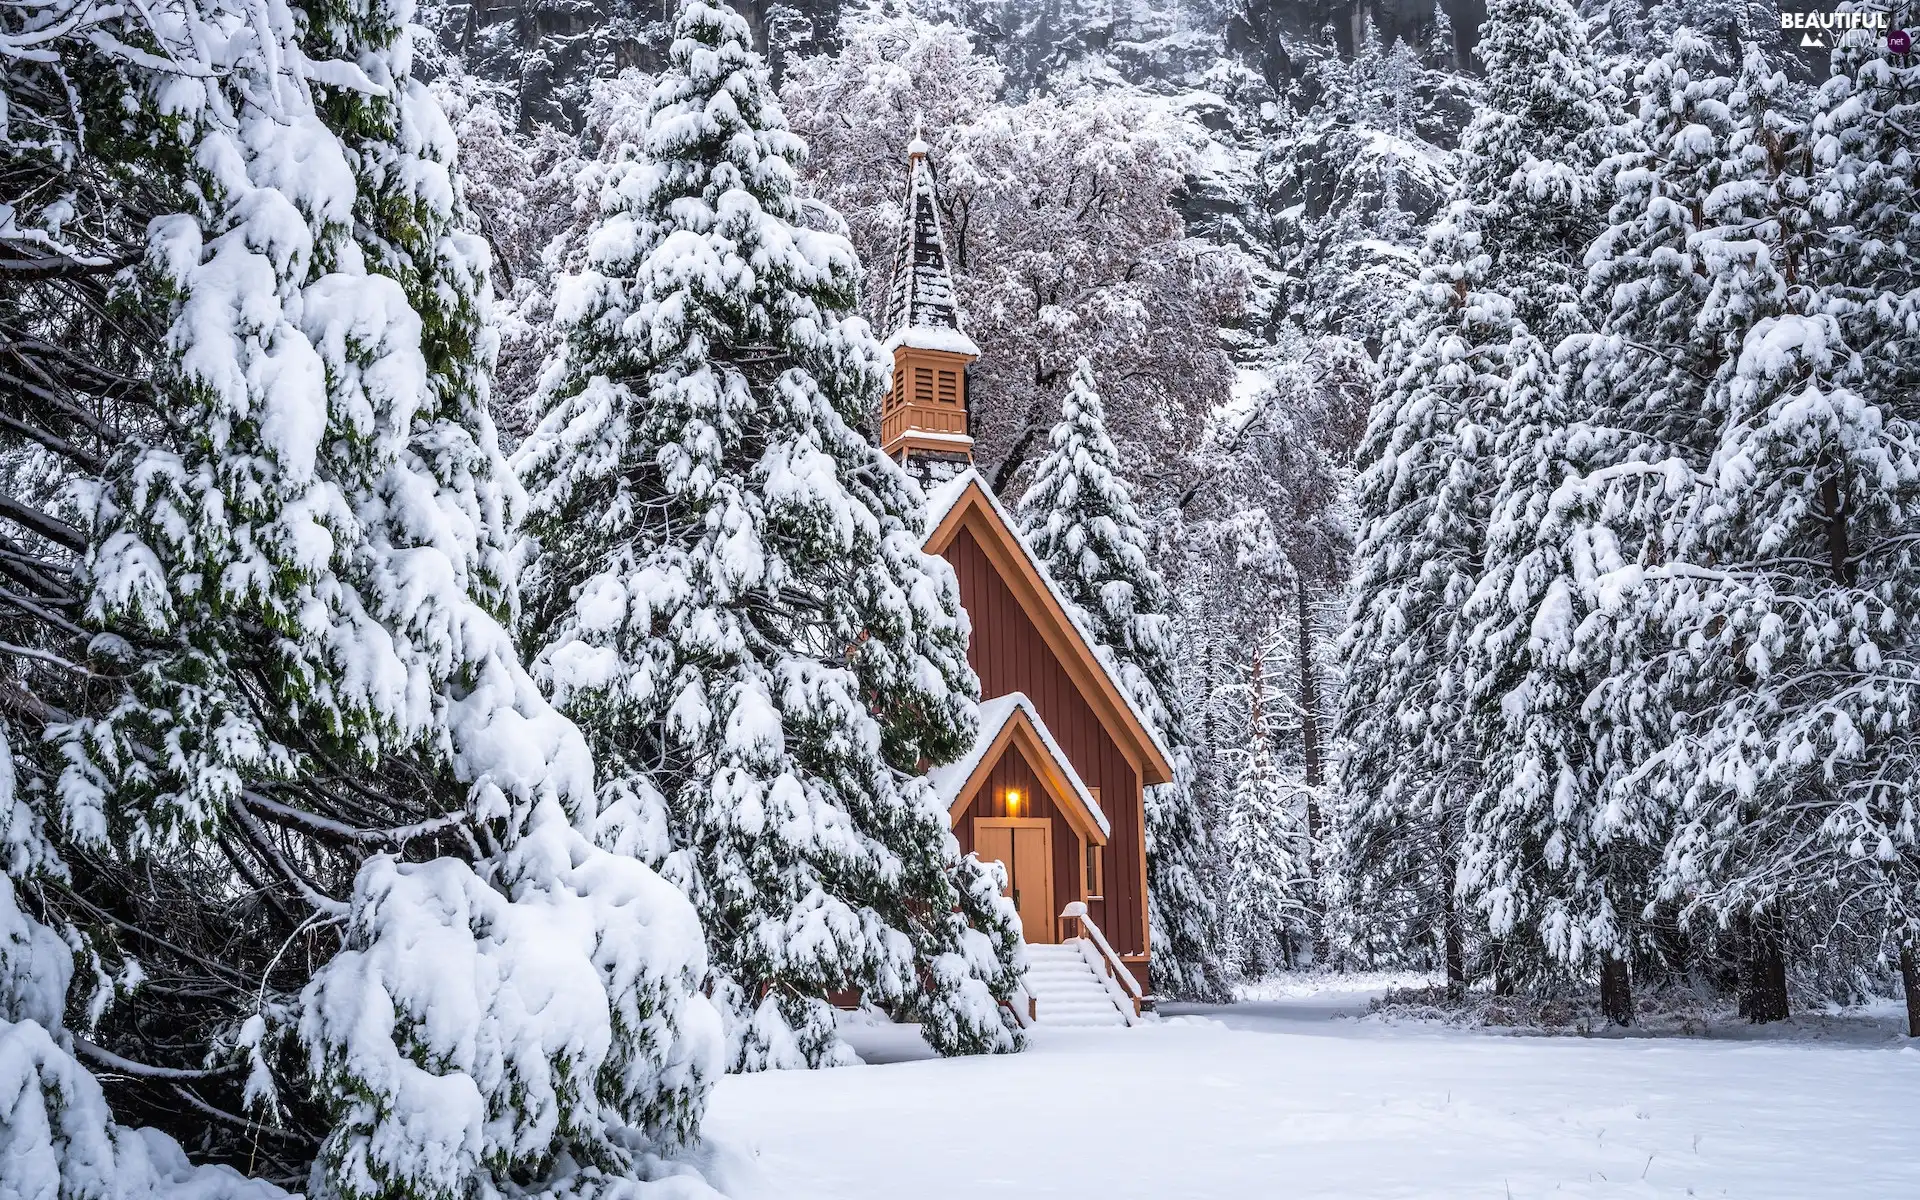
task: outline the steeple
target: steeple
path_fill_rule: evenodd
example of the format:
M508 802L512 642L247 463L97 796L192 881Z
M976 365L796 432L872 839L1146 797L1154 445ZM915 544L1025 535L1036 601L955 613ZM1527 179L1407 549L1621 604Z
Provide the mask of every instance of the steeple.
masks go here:
M883 323L891 331L885 347L895 360L890 387L881 412L881 444L885 452L903 461L964 463L971 461L966 389L967 367L981 352L961 328L928 155L931 148L917 135L908 147L908 179L903 222Z

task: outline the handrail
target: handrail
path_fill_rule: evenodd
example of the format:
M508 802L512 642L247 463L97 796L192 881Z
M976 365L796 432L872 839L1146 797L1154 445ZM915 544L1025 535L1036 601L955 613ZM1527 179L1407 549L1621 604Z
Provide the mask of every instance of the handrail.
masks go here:
M1132 973L1113 950L1097 926L1088 915L1085 903L1081 901L1069 902L1061 914L1062 919L1078 919L1094 944L1106 961L1110 974L1118 978L1126 992L1132 997L1137 1007L1144 997Z
M1035 998L1025 985L1024 980L1017 985L1013 994L1008 1000L1000 1001L1000 1006L1007 1009L1021 1029L1031 1029L1037 1016L1037 1004Z

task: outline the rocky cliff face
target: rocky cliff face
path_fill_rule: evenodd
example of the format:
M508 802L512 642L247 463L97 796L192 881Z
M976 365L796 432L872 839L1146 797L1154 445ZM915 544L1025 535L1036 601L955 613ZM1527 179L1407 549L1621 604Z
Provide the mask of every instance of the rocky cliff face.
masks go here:
M587 104L591 80L631 68L652 72L664 61L674 0L423 0L421 21L434 33L441 58L505 89L515 105L523 132L545 124L575 129ZM778 72L788 56L831 51L841 16L841 0L800 0L796 3L736 0L732 6L744 16Z

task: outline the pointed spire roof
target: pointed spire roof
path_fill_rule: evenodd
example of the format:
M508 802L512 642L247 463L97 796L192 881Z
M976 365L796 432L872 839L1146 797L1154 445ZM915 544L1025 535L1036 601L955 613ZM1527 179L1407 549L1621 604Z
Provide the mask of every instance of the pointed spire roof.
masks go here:
M930 148L918 132L908 147L909 173L903 221L883 323L889 332L888 351L902 345L979 357L979 350L962 330L939 214L933 176L928 161Z

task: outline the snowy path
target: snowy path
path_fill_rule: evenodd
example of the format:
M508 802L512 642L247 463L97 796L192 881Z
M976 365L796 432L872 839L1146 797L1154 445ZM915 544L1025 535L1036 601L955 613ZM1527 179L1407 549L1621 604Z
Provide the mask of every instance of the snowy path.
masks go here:
M1904 1200L1920 1197L1920 1050L1879 1042L1522 1038L1335 1020L1333 1014L1365 1007L1362 994L1303 996L1212 1011L1224 1020L1173 1020L1140 1029L1040 1031L1030 1052L1015 1057L933 1061L728 1078L716 1092L707 1130L758 1157L772 1195L805 1200L976 1200L982 1196L1226 1200L1320 1197L1707 1197ZM907 1055L904 1030L865 1031L868 1057Z

